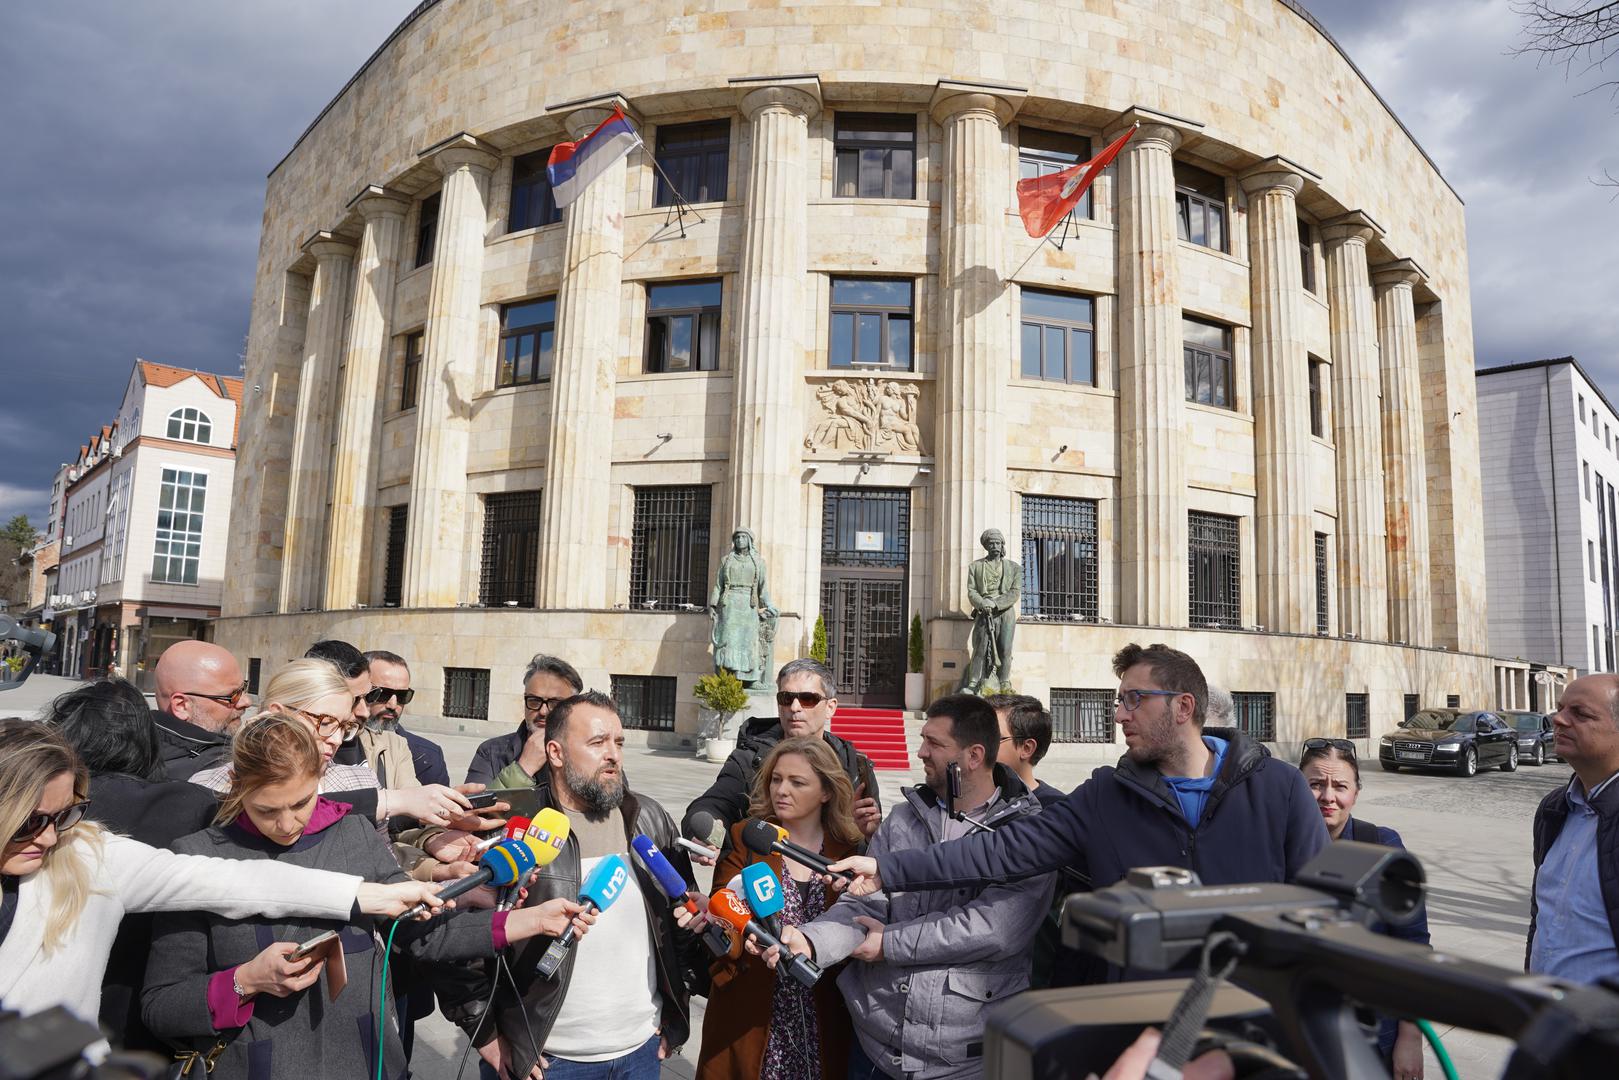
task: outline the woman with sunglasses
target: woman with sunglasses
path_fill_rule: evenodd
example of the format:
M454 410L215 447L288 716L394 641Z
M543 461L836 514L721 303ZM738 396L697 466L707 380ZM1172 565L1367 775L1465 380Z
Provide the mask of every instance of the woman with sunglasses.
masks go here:
M1376 825L1351 815L1362 787L1355 744L1345 739L1313 738L1304 741L1299 767L1308 782L1332 841L1345 839L1402 849L1406 846L1395 829ZM1395 1080L1422 1080L1424 1071L1423 1038L1416 1024L1379 1016L1379 1049ZM1411 924L1399 927L1379 925L1373 928L1390 936L1426 945L1431 944L1424 903Z
M179 856L115 834L85 819L89 775L69 744L47 724L18 719L0 720L0 959L0 1002L27 1015L59 1004L92 1023L97 1016L103 976L114 939L124 913L203 909L228 917L308 915L345 920L356 905L366 914L397 915L422 899L437 907L436 888L420 883L370 884L353 875Z

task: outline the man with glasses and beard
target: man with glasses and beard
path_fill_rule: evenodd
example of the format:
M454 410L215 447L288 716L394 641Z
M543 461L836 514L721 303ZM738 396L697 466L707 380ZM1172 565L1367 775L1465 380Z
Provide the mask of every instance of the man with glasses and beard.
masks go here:
M583 682L576 669L564 659L537 653L530 661L523 678L523 719L515 732L484 741L476 750L466 777L467 783L480 783L492 788L526 787L533 784L547 765L545 728L550 711L557 702L582 692Z
M373 743L380 743L385 735L403 739L418 783L451 785L442 749L433 741L407 730L402 723L402 715L414 696L408 664L400 655L384 650L373 650L362 654L367 663L371 687L365 698L369 716L359 738L370 760ZM394 760L401 760L401 755L395 750Z
M1115 766L1099 768L1065 799L991 833L978 833L945 845L887 853L879 859L855 856L833 866L860 875L849 889L856 897L880 890L950 889L1021 880L1071 865L1099 889L1118 883L1132 867L1179 866L1196 871L1205 885L1290 881L1329 841L1322 817L1303 775L1239 729L1203 727L1208 685L1195 659L1162 643L1144 647L1131 643L1114 656L1113 669L1120 680L1113 717L1123 732L1127 750Z
M156 727L163 770L168 780L187 780L195 773L224 763L230 753L230 737L249 703L246 681L234 656L226 649L212 643L188 640L171 645L159 658L154 670L156 706L151 714Z
M622 1080L657 1080L660 1061L678 1049L689 1034L688 1000L678 965L671 905L628 844L637 834L649 837L688 881L692 879L689 861L677 843L673 820L654 800L629 790L623 774L623 726L612 699L593 690L564 699L549 709L543 732L547 762L534 781L541 805L566 814L571 830L561 852L529 887L525 907L559 897L576 898L580 884L602 859L617 854L633 869L613 904L600 914L589 935L577 940L553 979L534 973L551 940L540 936L520 946L511 966L522 989L520 998L503 978L485 1018L458 1017L484 1059L504 1076L528 1077L538 1064L547 1075Z

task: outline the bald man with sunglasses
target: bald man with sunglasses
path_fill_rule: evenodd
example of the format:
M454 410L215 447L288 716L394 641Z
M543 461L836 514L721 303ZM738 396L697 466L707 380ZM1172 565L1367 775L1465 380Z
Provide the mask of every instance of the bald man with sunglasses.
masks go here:
M163 652L154 669L154 718L165 774L169 780L187 780L195 773L222 764L230 754L231 736L250 702L246 683L237 660L228 650L209 642L187 640L176 643Z

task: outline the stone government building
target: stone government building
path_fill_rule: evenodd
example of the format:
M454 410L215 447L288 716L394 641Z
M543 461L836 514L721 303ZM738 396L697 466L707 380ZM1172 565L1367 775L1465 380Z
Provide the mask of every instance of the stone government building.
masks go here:
M642 727L688 733L698 726L691 684L710 667L706 589L734 526L756 530L781 614L777 662L807 650L815 615L824 615L846 701L898 704L910 615L923 618L929 692L953 686L966 662L965 574L985 527L1000 527L1026 573L1015 683L1054 702L1064 739L1110 741L1111 653L1127 640L1164 640L1202 657L1212 678L1238 693L1243 722L1269 739L1380 734L1415 704L1528 704L1531 665L1487 657L1483 540L1463 202L1334 41L1292 0L1176 4L927 0L906 5L717 0L704 4L427 0L387 39L268 176L221 641L265 674L324 635L409 657L424 713L516 723L522 666L539 649L568 657ZM1028 239L1016 215L1015 180L1084 159L1135 122L1140 130L1080 207L1060 247ZM559 214L544 179L549 147L594 128L617 103L646 141Z

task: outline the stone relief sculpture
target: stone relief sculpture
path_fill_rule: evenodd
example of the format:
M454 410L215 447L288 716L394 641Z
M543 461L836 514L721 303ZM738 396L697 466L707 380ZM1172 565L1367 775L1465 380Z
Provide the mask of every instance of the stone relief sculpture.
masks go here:
M1013 654L1013 641L1022 584L1022 567L1005 556L1006 545L1004 535L997 529L990 528L981 535L980 541L986 552L986 557L973 561L968 567L967 584L973 622L970 662L959 688L961 692L978 693L987 681L1000 689L1009 685Z
M764 559L756 552L753 531L739 527L732 535L733 550L722 559L708 601L708 608L713 620L712 637L715 671L730 670L746 687L754 688L764 684L773 672L773 645L779 611L769 598Z
M838 450L916 454L921 453L918 420L919 387L915 383L869 379L831 381L817 388L815 395L818 413L804 444L807 449Z

